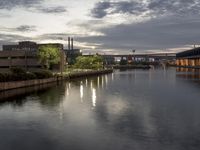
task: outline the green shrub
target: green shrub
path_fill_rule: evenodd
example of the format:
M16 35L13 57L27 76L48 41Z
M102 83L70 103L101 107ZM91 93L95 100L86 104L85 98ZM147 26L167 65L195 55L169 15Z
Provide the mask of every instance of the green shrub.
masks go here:
M26 80L32 80L37 78L37 77L34 73L30 72L27 72L26 75Z
M26 71L22 68L16 67L12 67L14 68L10 68L10 71L14 74L26 74Z
M42 79L49 78L53 77L53 76L52 72L51 72L47 70L44 70L40 71L32 72L35 74L37 79Z
M37 79L42 79L49 78L53 77L53 76L52 72L45 70L38 71L34 72L26 72L22 69L17 68L16 70L16 68L12 68L11 71L12 72L4 73L0 73L0 82L3 82L18 81L30 80Z
M0 73L0 82L5 82L5 73Z
M6 82L13 81L14 78L13 77L11 73L0 73L0 82Z

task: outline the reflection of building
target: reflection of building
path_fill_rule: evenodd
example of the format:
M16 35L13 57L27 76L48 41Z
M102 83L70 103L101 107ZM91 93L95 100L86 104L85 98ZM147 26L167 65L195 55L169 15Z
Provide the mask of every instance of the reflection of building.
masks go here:
M17 45L3 45L3 51L0 51L0 66L1 70L2 68L19 67L23 67L27 69L30 68L41 68L41 65L37 57L37 51L39 46L44 45L50 45L58 47L61 53L60 64L57 65L56 68L59 68L63 70L64 68L66 58L65 54L63 50L63 45L61 44L56 43L44 44L38 44L34 42L26 41L24 42L19 42L19 44Z
M73 38L70 38L69 36L68 41L68 49L64 49L65 53L67 57L67 62L70 64L74 64L77 57L82 55L82 53L80 49L74 49L74 47L73 42L74 44Z
M177 52L176 59L177 57L176 64L177 66L190 67L200 67L200 48L196 48L191 50L190 50L178 53Z

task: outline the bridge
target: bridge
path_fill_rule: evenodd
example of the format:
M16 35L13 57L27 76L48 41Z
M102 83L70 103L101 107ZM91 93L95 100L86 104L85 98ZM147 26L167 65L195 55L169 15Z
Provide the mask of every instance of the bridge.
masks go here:
M166 58L171 59L175 59L176 57L176 53L154 53L150 54L112 54L114 55L108 54L98 54L106 58L107 57L120 58L124 57L129 58L127 57L142 58L147 58L145 57L153 58L157 58L162 59ZM90 55L83 55L86 56L92 56Z
M107 54L99 54L103 57L105 62L109 65L114 64L114 62L115 62L117 58L121 60L124 59L124 60L133 61L151 62L157 62L159 63L165 61L165 62L168 61L174 61L176 57L176 53L149 53L147 54L115 54L111 55ZM92 56L90 55L83 55L86 56Z
M137 58L147 58L162 59L174 59L176 58L176 54L174 53L158 53L154 54L124 54L110 55L100 55L106 58L107 57L111 57L118 58L116 57L120 58L118 57L123 58L121 57L126 58L130 58L128 57Z

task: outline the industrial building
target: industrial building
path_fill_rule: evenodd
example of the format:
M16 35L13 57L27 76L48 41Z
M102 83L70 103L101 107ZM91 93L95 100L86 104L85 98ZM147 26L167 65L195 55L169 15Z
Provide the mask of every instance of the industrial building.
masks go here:
M178 66L185 67L200 68L200 48L195 48L190 50L182 52L176 54L176 65Z
M66 55L67 59L67 63L70 65L74 64L77 57L82 55L82 51L79 49L75 49L74 46L74 42L73 38L70 38L69 36L68 41L68 49L64 49L64 51Z
M37 51L40 45L53 45L59 48L59 49L61 53L60 63L54 66L56 68L62 71L64 70L64 67L66 63L66 56L63 49L63 45L58 43L57 43L37 44L37 43L29 41L22 41L24 42L19 42L19 44L15 45L3 45L3 51L0 51L0 68L1 70L5 69L5 70L12 67L22 67L28 70L28 69L41 68L42 66L37 57Z

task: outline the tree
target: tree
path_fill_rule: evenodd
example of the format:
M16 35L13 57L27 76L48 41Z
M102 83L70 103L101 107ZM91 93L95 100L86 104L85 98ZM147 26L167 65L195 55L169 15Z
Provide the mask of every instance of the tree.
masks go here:
M124 59L121 59L120 61L120 65L127 65L128 63L128 61Z
M59 48L57 46L53 45L49 45L51 44L47 45L43 45L39 46L38 52L37 54L41 63L43 66L44 69L46 66L47 70L51 65L59 63L60 61L61 54Z
M98 69L102 69L103 67L103 60L101 56L95 55L93 56L81 56L77 57L76 62L74 65L75 68L82 69L96 69L94 70Z

